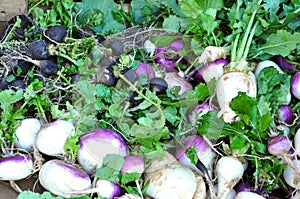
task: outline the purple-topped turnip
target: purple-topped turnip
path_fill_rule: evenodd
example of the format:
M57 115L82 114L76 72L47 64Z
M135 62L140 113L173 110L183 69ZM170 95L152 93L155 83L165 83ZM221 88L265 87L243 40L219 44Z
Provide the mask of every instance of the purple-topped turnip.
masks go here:
M0 159L0 180L20 180L26 178L33 173L34 170L34 166L33 161L30 155L15 155L6 157Z
M150 79L149 80L155 77L155 72L152 66L149 64L142 62L141 62L138 67L134 70L138 77L139 77L143 74L148 78L146 79Z
M178 75L176 72L169 72L165 74L165 78L164 78L168 85L168 88L171 88L176 86L180 87L178 94L181 95L188 91L193 89L192 85L186 80Z
M119 196L121 195L121 187L117 184L113 182L106 180L101 179L97 179L95 185L96 188L98 188L97 194L98 196L99 197L107 199L114 199Z
M292 122L293 118L293 111L291 107L287 105L280 105L277 111L277 117L280 122L287 123L288 125L288 123Z
M53 159L44 163L39 172L39 181L44 188L52 193L60 196L65 198L76 197L80 196L85 195L85 191L92 187L91 180L88 174L78 167L78 166L67 163L60 160Z
M65 155L66 153L64 149L67 139L75 134L75 127L70 122L62 120L57 120L42 127L38 133L36 138L36 142L37 149L41 152L50 156L52 156Z
M286 61L285 59L282 55L278 55L273 58L274 62L278 65L283 69L287 69L288 70L293 71L295 70L295 66L292 64Z
M286 154L290 151L292 144L288 137L284 136L280 134L273 136L269 138L268 145L268 149L269 153L275 156L281 156Z
M298 99L300 99L300 72L298 72L294 74L291 80L291 91L292 95Z
M122 175L126 173L131 173L135 172L143 174L142 173L144 172L145 168L145 164L144 159L139 156L126 156L125 159L124 165L122 166L121 171L120 171Z
M120 135L113 131L108 129L97 129L84 135L80 138L79 143L80 147L78 151L78 161L81 166L88 174L92 175L95 170L102 165L103 159L106 155L111 154L118 154L124 157L129 154L129 150L125 141Z
M215 108L211 106L206 102L204 102L200 104L192 108L192 109L188 111L187 116L187 121L192 124L196 122L198 119L198 118L212 110L215 110Z

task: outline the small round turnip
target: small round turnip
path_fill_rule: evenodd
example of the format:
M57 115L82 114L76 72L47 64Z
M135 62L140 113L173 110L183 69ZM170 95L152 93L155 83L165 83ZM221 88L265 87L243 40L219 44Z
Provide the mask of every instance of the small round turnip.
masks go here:
M117 184L110 181L101 179L97 179L96 184L95 182L95 187L98 188L97 194L100 198L101 197L108 199L115 199L117 197L121 195L121 187Z

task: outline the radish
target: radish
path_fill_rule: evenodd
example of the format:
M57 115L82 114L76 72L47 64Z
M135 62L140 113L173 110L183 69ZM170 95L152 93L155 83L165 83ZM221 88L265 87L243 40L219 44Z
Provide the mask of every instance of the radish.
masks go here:
M99 188L97 192L97 194L100 198L101 197L108 199L113 199L121 195L121 188L118 184L111 182L107 180L99 179L97 179L95 185L96 188Z
M218 186L217 197L219 199L226 199L226 198L229 193L237 183L242 177L244 172L244 168L242 163L236 158L235 157L223 156L218 160L215 171L218 182Z
M42 168L39 172L39 180L42 186L47 190L54 194L61 196L65 198L76 197L84 195L85 191L90 189L92 187L91 180L87 173L86 173L76 165L72 165L57 159L53 159L43 164Z
M64 149L67 139L75 134L75 127L70 122L62 120L57 120L42 127L38 133L37 137L36 138L36 143L35 141L38 150L43 153L51 156L66 155L66 153Z
M201 176L196 176L189 168L182 165L178 163L174 157L170 154L166 152L164 158L161 160L154 160L146 171L145 174L145 181L149 181L146 191L147 194L156 199L164 199L168 198L177 199L204 199L206 195L205 185L203 180Z
M23 149L29 152L32 151L34 146L36 137L41 127L41 123L38 119L34 118L26 118L28 119L23 119L20 123L15 132L15 136L14 143L16 147Z
M84 135L80 138L79 143L80 147L78 151L78 161L80 165L87 173L91 175L98 167L102 165L103 159L107 154L118 154L124 157L129 154L129 150L127 145L124 140L120 135L113 131L108 129L97 129Z
M20 180L25 178L32 174L34 170L34 165L32 159L30 155L13 155L15 156L10 156L0 159L0 180Z
M236 199L266 199L260 195L257 194L252 192L242 191L244 192L239 192L235 198Z

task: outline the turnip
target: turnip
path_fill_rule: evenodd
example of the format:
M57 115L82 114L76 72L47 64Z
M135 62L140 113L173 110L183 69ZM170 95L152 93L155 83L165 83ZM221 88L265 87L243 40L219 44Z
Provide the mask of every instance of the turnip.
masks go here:
M258 77L259 73L264 69L268 67L272 67L276 69L280 74L283 74L284 73L278 65L274 62L270 60L265 60L260 62L259 62L256 67L255 72L255 76Z
M292 95L298 99L300 99L300 72L298 72L294 74L291 80L291 91Z
M14 90L18 90L20 89L25 90L27 86L25 82L22 80L17 79L17 80L12 81L9 86L10 88Z
M226 198L228 194L242 177L244 172L244 168L242 163L237 158L228 156L223 156L218 160L215 171L218 183L218 187L217 196L218 199L226 199Z
M280 134L276 134L278 135L272 136L270 137L268 143L268 149L269 153L275 156L281 156L288 153L290 151L292 144L288 137L284 136Z
M202 77L203 79L206 83L210 82L214 77L216 80L224 74L224 66L228 65L229 61L224 59L218 59L204 66L196 72L194 76L199 80L201 80Z
M151 166L146 170L145 175L145 180L150 182L149 183L146 190L147 194L156 199L163 199L167 198L178 199L198 199L205 198L206 194L205 185L203 180L201 176L198 176L188 168L178 163L174 157L170 153L165 153L164 159L160 160L155 160L151 162Z
M0 159L0 180L20 180L26 178L33 173L34 170L34 166L33 161L30 155L27 155L20 154L16 155L10 156Z
M149 64L142 62L141 62L138 67L134 70L138 77L139 77L143 74L148 78L146 79L150 79L149 80L155 77L155 72L152 66Z
M110 181L101 179L97 179L95 185L96 188L98 188L97 194L100 198L101 197L108 199L113 199L121 195L121 187L117 184Z
M207 143L202 136L196 135L191 135L193 136L189 136L182 141L183 145L178 147L176 151L176 155L175 156L178 161L183 164L196 171L200 171L199 170L191 161L187 156L185 152L186 152L186 150L193 146L196 148L198 158L201 161L208 171L209 177L212 177L213 165L216 154Z
M295 159L291 161L292 162L288 164L284 170L283 175L285 182L290 186L298 190L300 189L300 161Z
M49 41L59 42L57 43L62 43L67 35L68 31L67 30L64 26L60 25L56 25L52 26L44 31L45 36L51 40Z
M300 127L296 132L295 136L294 137L294 141L293 139L296 154L299 156L300 154Z
M165 93L168 87L168 84L167 83L163 78L159 77L155 77L150 80L150 87L153 93L160 94Z
M75 134L75 127L70 122L62 120L57 120L42 127L38 133L36 139L36 143L35 141L38 150L43 153L52 156L65 155L66 153L64 149L67 139Z
M122 166L121 171L120 171L122 175L126 173L131 173L135 172L143 174L142 173L144 172L145 168L145 164L144 159L139 156L126 156L125 159L124 165Z
M292 122L293 118L293 111L291 107L287 105L280 105L277 111L277 117L279 121L284 123L288 123Z
M41 127L41 123L38 119L34 118L26 118L28 119L23 119L20 123L15 132L15 136L14 143L16 147L23 149L29 152L33 150L33 146L35 143L35 141L37 134L39 131Z
M49 56L48 50L48 46L45 40L39 39L40 40L36 40L28 44L28 46L27 46L32 58L36 60L41 60L48 59L50 55Z
M244 192L240 192L236 195L235 199L266 199L260 195L257 194L252 192L242 191Z
M295 70L295 66L292 64L286 61L284 57L280 55L276 55L278 56L275 56L273 60L274 60L275 63L283 69L287 69L288 70L293 71Z
M102 165L103 159L107 154L118 154L124 157L128 155L129 151L128 147L124 139L120 135L113 131L108 129L97 129L84 135L80 138L79 143L80 147L78 151L78 161L81 166L87 173L91 175L98 167Z
M253 26L258 7L254 7L252 14L247 24L245 31L240 33L237 33L233 42L231 46L231 56L230 63L226 66L225 71L226 73L219 78L217 82L216 89L216 94L217 98L220 108L219 116L223 116L224 121L227 123L233 122L236 118L236 113L231 109L229 105L232 99L236 97L239 92L243 92L250 97L256 97L257 93L257 87L255 79L250 67L248 65L247 61L246 61L248 54L251 42L258 24L257 20ZM259 0L258 5L263 1ZM241 40L240 39L241 34L243 34Z
M205 102L202 103L192 108L188 111L187 116L187 121L192 124L197 122L198 118L202 116L203 115L204 115L210 111L215 109L215 107L210 106L209 103Z
M178 93L180 95L181 95L186 92L193 89L192 85L186 80L182 77L181 77L175 72L169 72L165 74L165 78L164 78L168 85L168 88L172 88L173 87L178 86L180 89Z
M42 186L47 190L54 194L67 198L79 196L84 195L86 190L88 190L92 187L91 180L88 174L78 167L79 166L69 164L60 160L53 159L43 164L42 168L39 172L39 180Z

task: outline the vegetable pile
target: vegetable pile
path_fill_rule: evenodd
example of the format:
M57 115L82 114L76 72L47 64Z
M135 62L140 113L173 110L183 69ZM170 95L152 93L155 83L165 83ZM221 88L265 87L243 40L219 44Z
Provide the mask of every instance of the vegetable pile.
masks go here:
M300 69L300 2L296 0L289 1L245 0L230 1L222 0L180 1L133 0L129 2L108 0L100 1L84 0L80 2L51 0L40 1L29 1L28 12L18 15L8 21L6 31L1 35L0 50L0 139L1 152L0 159L0 179L19 193L18 199L28 198L133 199L153 198L158 199L197 199L298 198L300 191L300 161L298 156L300 152ZM17 183L27 178L34 178L44 191L35 192L35 184L28 190L22 190Z

